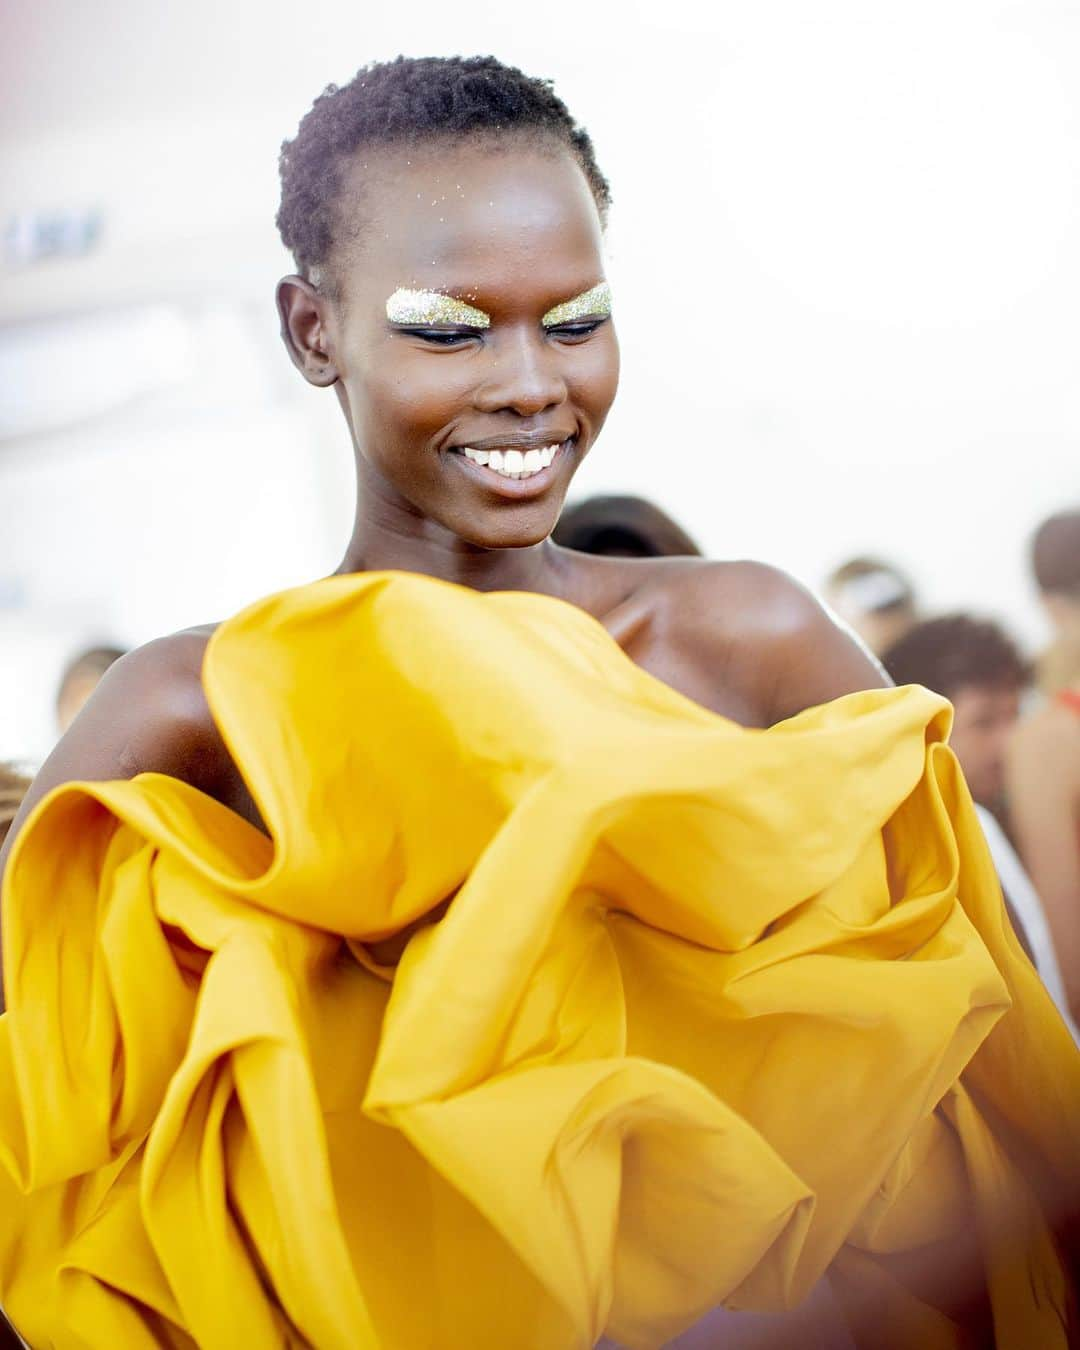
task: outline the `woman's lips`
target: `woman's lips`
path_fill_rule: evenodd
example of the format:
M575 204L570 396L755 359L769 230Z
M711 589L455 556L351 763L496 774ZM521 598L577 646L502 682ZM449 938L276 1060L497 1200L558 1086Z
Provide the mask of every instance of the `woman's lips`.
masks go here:
M501 495L517 498L536 495L545 490L555 477L559 465L574 443L573 436L560 444L524 452L516 450L502 451L476 451L469 447L462 447L451 452L454 459L473 477L489 489Z

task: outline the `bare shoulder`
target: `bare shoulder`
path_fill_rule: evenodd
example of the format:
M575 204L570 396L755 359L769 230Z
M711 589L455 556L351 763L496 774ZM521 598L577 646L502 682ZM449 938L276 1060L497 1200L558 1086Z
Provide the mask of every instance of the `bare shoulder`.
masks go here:
M205 625L158 638L129 653L112 666L58 749L70 740L72 749L91 737L98 744L104 738L121 765L134 773L150 770L173 773L186 766L192 752L202 744L219 740L203 691L201 677L203 658L215 625Z
M184 779L230 805L236 794L237 775L212 718L201 684L202 659L214 628L213 624L154 640L124 656L110 668L88 702L37 773L6 840L0 866L27 814L44 794L66 782L130 778L149 770Z
M804 709L861 689L886 686L890 682L879 663L848 629L842 626L810 590L780 568L754 560L718 561L681 559L679 567L656 573L656 583L664 592L672 638L702 670L744 692L746 700L756 706L759 725L770 725Z
M755 560L694 560L685 561L679 575L671 577L669 584L677 586L687 608L695 618L708 620L711 629L733 628L744 635L755 631L776 636L796 632L827 616L821 604L808 589L781 568Z

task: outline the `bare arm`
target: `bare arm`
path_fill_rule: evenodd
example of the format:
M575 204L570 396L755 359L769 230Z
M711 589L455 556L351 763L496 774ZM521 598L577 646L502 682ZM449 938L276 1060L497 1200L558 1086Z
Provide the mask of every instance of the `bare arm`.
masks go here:
M1008 769L1011 812L1023 861L1042 901L1060 965L1071 1014L1080 1018L1080 720L1067 710L1048 706L1029 717L1018 729L1011 748Z
M215 728L200 683L201 662L207 639L206 633L196 630L155 641L121 659L109 670L87 704L36 776L13 822L0 853L0 882L14 841L32 808L52 789L66 782L127 779L145 771L157 771L184 779L219 799L226 795L232 766Z

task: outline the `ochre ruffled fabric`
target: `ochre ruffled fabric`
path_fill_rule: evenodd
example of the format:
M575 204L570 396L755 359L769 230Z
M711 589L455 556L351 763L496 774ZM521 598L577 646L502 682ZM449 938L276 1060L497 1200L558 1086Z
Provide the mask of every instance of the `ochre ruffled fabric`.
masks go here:
M1063 1347L1066 1286L1045 1217L1046 1197L1077 1194L1080 1072L1073 1044L1012 936L969 798L947 746L948 704L918 688L854 694L764 732L740 730L636 669L594 620L559 601L516 593L482 595L415 576L377 574L329 580L261 602L222 627L209 645L204 680L212 710L270 831L266 836L190 787L164 776L63 787L40 804L10 859L3 910L8 1011L0 1026L0 1296L31 1346L465 1350L591 1347L603 1333L630 1347L655 1347L713 1307L777 1309L797 1303L825 1272L847 1307L873 1306L880 1346L956 1347L959 1335L925 1273L977 1234L1001 1348ZM395 966L380 941L414 927Z

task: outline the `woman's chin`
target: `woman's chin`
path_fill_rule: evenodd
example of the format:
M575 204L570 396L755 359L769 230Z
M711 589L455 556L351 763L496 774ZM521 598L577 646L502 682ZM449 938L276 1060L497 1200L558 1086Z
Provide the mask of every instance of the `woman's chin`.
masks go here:
M562 509L565 493L558 492L536 499L512 503L502 503L494 508L485 506L475 512L462 508L463 504L455 503L456 509L443 513L439 523L465 543L477 548L493 550L508 550L529 548L544 541L555 527Z
M557 521L557 514L545 513L543 520L524 522L478 522L476 526L456 527L454 531L464 542L478 548L494 550L504 550L528 548L540 543L550 535Z

